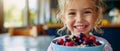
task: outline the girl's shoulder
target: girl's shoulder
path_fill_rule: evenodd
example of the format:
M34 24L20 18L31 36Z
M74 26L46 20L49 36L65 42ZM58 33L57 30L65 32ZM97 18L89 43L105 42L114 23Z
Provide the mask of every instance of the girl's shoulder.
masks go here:
M109 44L111 46L109 42L104 38L96 36L96 39L104 42L107 44Z
M106 46L105 44L104 51L113 51L113 50L110 43L104 38L96 36L96 39L101 41L105 42Z

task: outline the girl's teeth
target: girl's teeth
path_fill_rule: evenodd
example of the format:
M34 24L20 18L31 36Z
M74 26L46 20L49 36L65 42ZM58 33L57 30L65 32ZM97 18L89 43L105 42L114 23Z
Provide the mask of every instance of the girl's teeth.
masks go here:
M85 26L76 26L77 29L81 29L85 28Z

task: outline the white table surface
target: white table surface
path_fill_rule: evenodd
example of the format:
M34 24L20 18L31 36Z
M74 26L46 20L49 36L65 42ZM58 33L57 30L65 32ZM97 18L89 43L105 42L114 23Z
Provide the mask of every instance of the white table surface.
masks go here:
M35 38L36 37L19 36L13 36L11 37L7 34L9 33L3 33L5 34L0 34L0 51L46 51L52 39L56 37L52 36L39 36Z

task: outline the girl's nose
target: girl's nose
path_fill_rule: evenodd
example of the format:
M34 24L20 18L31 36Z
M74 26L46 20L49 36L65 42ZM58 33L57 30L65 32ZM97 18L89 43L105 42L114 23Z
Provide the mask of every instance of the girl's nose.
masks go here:
M76 17L76 21L77 23L81 23L84 22L84 17L80 14L79 13Z

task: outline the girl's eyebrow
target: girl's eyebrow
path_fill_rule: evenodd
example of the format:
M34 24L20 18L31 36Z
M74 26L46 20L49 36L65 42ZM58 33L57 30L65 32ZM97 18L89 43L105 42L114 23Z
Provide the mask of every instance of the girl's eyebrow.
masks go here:
M67 11L76 11L76 9L70 9Z
M84 8L80 11L88 10L95 11L95 9L90 7L86 7L88 8ZM71 12L72 11L77 11L77 9L68 9L67 11Z
M90 10L94 11L94 9L92 8L86 8L83 10Z
M94 9L92 8L85 8L82 10L90 10L94 11ZM76 11L76 9L68 9L68 11Z

